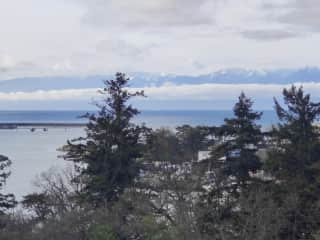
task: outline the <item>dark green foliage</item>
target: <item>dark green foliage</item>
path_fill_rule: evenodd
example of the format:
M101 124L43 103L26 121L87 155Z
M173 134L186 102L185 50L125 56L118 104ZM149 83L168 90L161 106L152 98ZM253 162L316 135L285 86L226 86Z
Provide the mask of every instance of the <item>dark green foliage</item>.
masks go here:
M312 103L310 96L304 93L302 88L292 87L283 91L285 108L275 99L276 109L280 123L264 136L257 122L262 114L251 109L253 102L242 93L234 107L234 117L226 119L222 127L194 127L186 125L176 128L176 130L164 129L153 130L133 124L132 120L139 112L129 104L132 97L143 96L143 92L129 93L127 89L128 81L123 74L118 73L115 80L105 81L105 87L101 92L104 97L97 114L86 114L89 121L86 130L86 136L70 142L64 148L66 159L75 163L78 172L64 175L54 173L42 175L40 192L25 196L22 205L24 209L30 211L34 215L3 214L11 205L5 200L0 217L6 228L0 229L0 239L26 239L113 240L240 240L318 240L320 235L320 133L316 121L320 115L320 103ZM0 156L0 191L10 173L5 169L11 164L8 158ZM198 159L198 152L203 150L212 153L207 159ZM267 155L262 161L259 157L262 151ZM7 195L1 195L2 199L8 200Z
M1 155L0 156L0 191L4 189L3 188L5 184L8 177L10 176L11 172L7 170L10 166L11 164L11 162L8 157ZM15 198L13 194L1 194L0 192L0 215L2 215L9 209L14 208L17 203L16 204Z
M235 105L233 110L235 118L225 119L225 123L222 127L222 131L224 138L223 149L225 156L224 172L226 176L231 176L236 178L237 185L242 187L246 185L248 180L250 180L250 173L254 173L261 168L261 163L256 153L261 142L263 140L261 132L260 126L256 124L256 121L260 119L262 113L253 111L252 108L253 102L242 92L237 103Z
M47 194L43 193L34 193L26 196L24 198L21 202L24 208L32 212L38 220L42 221L46 219L46 218L50 216L54 216L54 212L52 211L50 202L50 198Z
M278 240L282 239L280 235L281 229L286 222L284 209L280 208L274 198L273 194L273 190L275 187L272 183L260 182L255 182L249 186L251 187L240 194L238 204L240 208L238 213L238 217L237 222L233 225L237 227L237 234L236 239L268 240L272 239L274 240Z
M320 152L319 131L315 124L316 120L320 114L320 103L315 103L310 100L310 95L304 93L302 87L297 88L293 86L289 89L284 89L283 93L284 99L287 109L285 109L275 100L276 111L281 122L273 130L273 137L275 145L270 153L267 167L274 176L278 186L277 197L280 207L284 209L287 222L283 227L281 235L282 239L312 239L312 233L319 230L320 224L320 208L319 204L320 200L320 184L319 180L320 172Z
M119 238L118 237L108 225L97 224L92 226L91 226L89 230L89 239L92 240L119 240Z
M121 73L116 73L116 80L111 80L105 81L105 87L101 92L104 98L101 104L96 104L99 108L98 114L87 114L86 116L89 120L86 130L86 137L77 139L68 143L65 159L77 163L79 168L79 176L81 180L85 185L84 192L90 201L97 203L111 202L117 200L126 187L130 186L139 173L137 161L141 156L140 145L141 136L145 129L132 123L132 119L140 112L129 104L129 100L137 96L143 96L143 92L130 93L126 88L129 80Z
M5 227L1 229L0 230L0 239L3 240L35 240L35 239L32 233L34 227L34 222L29 219L21 214L17 213L13 215L8 215L10 214L0 216L0 221L4 223L5 223Z
M315 178L314 174L319 174L313 167L318 163L320 151L318 126L313 125L320 114L320 103L315 103L311 102L309 94L305 95L301 86L298 90L294 85L289 90L285 89L283 92L285 104L286 104L288 109L286 111L275 99L275 106L280 122L273 130L273 135L277 141L276 156L269 162L272 170L277 175L278 179L285 180L296 180L301 181L314 182Z
M212 139L208 138L211 130L209 127L193 127L188 125L184 125L176 128L177 132L177 137L181 146L181 150L182 150L185 157L192 157L191 161L196 161L198 157L198 152L202 150L207 150L210 145L211 143L212 145Z
M216 239L238 239L241 234L241 227L240 223L244 210L239 202L240 196L248 194L249 189L255 179L252 175L261 169L262 163L257 155L257 151L263 139L260 126L255 123L263 114L252 110L253 102L242 93L234 107L234 118L225 119L225 124L217 131L219 138L213 146L210 159L209 159L198 164L204 166L203 172L202 183L208 190L203 194L199 203L200 213L198 221L199 225L203 234L207 236L216 236Z
M168 129L160 129L155 131L148 135L147 140L147 144L146 151L144 157L145 160L150 162L169 163L173 164L175 163L179 163L184 160L183 157L183 153L180 147L179 140L175 134Z

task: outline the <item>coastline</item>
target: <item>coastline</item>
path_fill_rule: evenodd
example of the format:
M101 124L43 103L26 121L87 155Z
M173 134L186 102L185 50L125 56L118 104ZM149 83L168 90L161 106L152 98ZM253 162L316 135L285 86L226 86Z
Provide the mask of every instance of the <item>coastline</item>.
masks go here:
M7 130L14 129L12 130L19 129L31 129L29 130L36 129L42 129L44 130L48 128L72 128L85 127L86 125L86 123L75 123L55 122L9 122L7 123L3 122L4 123L0 123L0 130Z

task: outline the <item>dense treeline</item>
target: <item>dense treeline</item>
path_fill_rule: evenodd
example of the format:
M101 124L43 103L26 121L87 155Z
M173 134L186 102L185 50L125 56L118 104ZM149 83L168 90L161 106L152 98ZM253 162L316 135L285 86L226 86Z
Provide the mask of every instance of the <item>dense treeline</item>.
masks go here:
M97 104L99 111L95 114L85 114L88 121L85 136L68 142L62 149L64 159L72 163L72 167L59 171L51 170L41 175L37 182L40 191L28 195L21 201L19 210L11 210L16 204L13 195L0 195L0 210L1 221L0 239L15 239L118 240L133 239L139 240L202 239L230 240L235 239L253 240L288 239L320 239L320 145L319 130L316 122L320 114L320 103L312 102L309 95L304 93L302 88L293 87L283 90L283 105L275 98L275 108L280 122L269 131L263 131L257 122L263 114L253 110L253 102L242 92L234 107L234 118L225 119L223 126L208 127L204 126L193 127L186 125L174 129L152 129L134 124L132 120L140 112L129 104L132 98L145 96L143 92L128 92L128 80L124 74L118 73L114 80L105 81L105 87L100 91L104 98L102 102ZM11 164L7 157L0 156L0 191L9 173L6 169Z

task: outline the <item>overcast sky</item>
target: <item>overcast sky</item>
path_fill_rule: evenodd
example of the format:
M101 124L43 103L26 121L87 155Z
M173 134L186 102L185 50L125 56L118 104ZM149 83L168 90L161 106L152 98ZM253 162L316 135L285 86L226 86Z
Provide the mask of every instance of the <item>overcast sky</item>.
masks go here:
M156 0L12 0L0 0L0 80L16 77L47 75L84 75L110 73L117 71L133 72L140 71L144 72L196 74L211 72L219 69L240 67L249 69L292 68L308 66L319 66L320 58L318 47L320 40L320 0L314 0Z
M84 76L98 74L113 74L117 71L129 73L136 72L166 73L196 75L231 68L241 68L254 70L288 68L300 68L308 66L320 67L320 53L318 46L320 39L320 0L315 0L0 0L0 80L32 76ZM228 85L203 84L198 86L166 86L146 89L149 99L144 104L145 108L184 108L229 108L241 89L252 96L260 108L272 108L272 96L279 96L284 85L269 86L248 84L234 86ZM77 100L88 103L92 97L96 96L96 89L71 89L46 91L40 90L33 92L16 92L4 93L0 91L0 109L52 109L84 107ZM311 83L304 88L314 94L320 87L319 83Z

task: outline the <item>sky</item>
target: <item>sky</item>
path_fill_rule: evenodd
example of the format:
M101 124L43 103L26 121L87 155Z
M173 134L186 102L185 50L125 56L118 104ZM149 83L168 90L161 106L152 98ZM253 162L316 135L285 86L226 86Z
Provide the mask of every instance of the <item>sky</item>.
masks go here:
M320 0L141 0L0 0L0 80L39 76L85 76L97 74L108 74L118 72L147 72L163 74L175 74L198 75L231 68L256 69L301 68L307 66L320 67L320 55L317 47L320 40ZM69 97L71 92L37 92L38 99L26 99L32 101L53 101L62 100ZM1 100L15 102L25 99L25 93L12 93L7 96L0 93ZM84 89L80 95L84 99L92 89ZM203 95L202 91L198 95L194 95L191 88L187 91L195 98ZM215 88L211 91L220 91Z
M193 0L56 0L0 0L0 76L1 80L17 77L52 75L85 75L107 73L118 71L135 72L148 72L186 74L199 74L226 68L265 69L274 68L292 68L308 66L320 66L320 53L315 49L320 39L320 2L315 0Z

